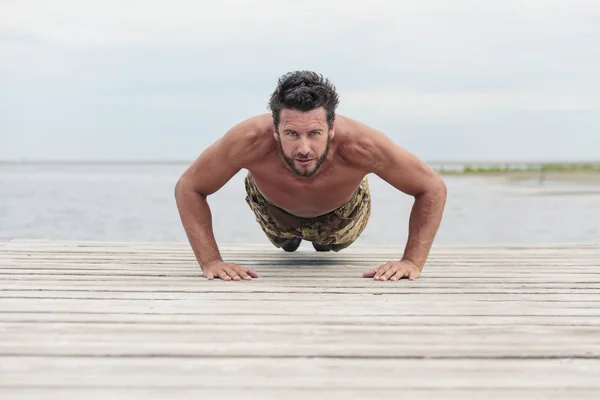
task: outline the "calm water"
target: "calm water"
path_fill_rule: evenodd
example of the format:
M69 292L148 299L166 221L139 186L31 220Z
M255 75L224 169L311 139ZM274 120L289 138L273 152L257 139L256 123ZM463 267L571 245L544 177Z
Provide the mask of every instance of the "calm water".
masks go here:
M0 241L21 238L128 241L187 241L176 208L173 193L174 184L187 165L33 165L0 164ZM436 241L442 244L518 243L546 243L569 242L600 243L600 193L597 187L585 187L550 181L540 187L536 181L509 184L480 177L445 177L449 192L447 207ZM208 200L212 208L215 237L219 243L268 243L244 200L243 177L243 171ZM375 176L370 176L373 199L372 219L357 244L397 244L402 247L407 237L408 223L412 200ZM576 194L579 189L588 194Z

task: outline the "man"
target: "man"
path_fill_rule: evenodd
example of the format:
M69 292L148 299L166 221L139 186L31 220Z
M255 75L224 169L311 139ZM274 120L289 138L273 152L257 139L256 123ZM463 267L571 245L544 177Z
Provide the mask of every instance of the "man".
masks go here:
M212 215L206 198L216 192L244 167L248 172L245 181L246 201L267 237L273 245L288 252L295 251L303 240L311 241L317 251L340 251L354 242L365 228L371 211L371 200L367 175L373 172L398 190L415 197L409 223L409 237L402 257L364 273L362 277L380 280L417 279L422 271L441 220L446 200L446 187L439 175L415 156L397 145L384 134L357 121L335 113L339 100L334 86L320 75L309 71L297 71L281 76L268 104L272 113L255 116L236 125L203 152L181 176L175 187L176 202L187 237L206 278L211 279L236 280L258 278L254 270L222 261L212 230Z

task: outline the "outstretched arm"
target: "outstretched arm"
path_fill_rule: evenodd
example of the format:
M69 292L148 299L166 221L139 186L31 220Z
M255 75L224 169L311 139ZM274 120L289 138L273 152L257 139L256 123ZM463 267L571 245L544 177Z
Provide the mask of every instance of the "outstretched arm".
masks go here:
M249 279L249 275L257 277L255 273L235 265L224 263L214 237L211 211L206 198L217 191L223 186L243 167L245 158L239 154L249 153L248 149L244 147L252 137L252 125L247 121L234 127L222 137L201 153L199 157L191 164L178 180L175 189L176 202L182 223L195 256L206 277L210 279L217 277L227 280Z
M414 197L414 202L409 219L408 238L402 259L414 263L421 271L424 267L443 216L447 195L447 188L440 176L433 170L412 154L396 145L389 143L384 161L378 174L381 178L399 190Z
M417 278L424 267L440 224L445 206L447 194L446 185L438 174L413 154L399 146L382 133L367 127L363 127L368 131L366 137L370 138L369 151L376 157L372 159L371 171L397 189L415 198L409 219L408 238L402 258L365 273L364 277L373 277L384 280L390 279L395 280L405 276L411 279Z

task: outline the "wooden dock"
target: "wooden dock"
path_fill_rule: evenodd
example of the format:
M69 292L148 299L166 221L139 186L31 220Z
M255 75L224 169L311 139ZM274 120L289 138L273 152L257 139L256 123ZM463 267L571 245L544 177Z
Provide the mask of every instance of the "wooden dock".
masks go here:
M296 253L286 253L269 246L221 246L224 259L255 269L261 277L251 281L232 282L204 280L187 244L14 241L0 244L0 399L118 399L199 398L238 399L463 398L474 399L527 398L600 399L600 245L476 246L435 246L421 278L415 281L383 282L362 278L362 272L398 257L398 251L390 247L370 248L355 246L338 253L317 253L305 243Z

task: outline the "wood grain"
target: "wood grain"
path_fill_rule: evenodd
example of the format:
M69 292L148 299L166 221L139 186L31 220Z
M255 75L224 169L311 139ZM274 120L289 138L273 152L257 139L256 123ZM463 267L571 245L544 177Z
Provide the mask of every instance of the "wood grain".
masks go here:
M318 253L305 249L290 254L266 245L223 245L220 250L226 260L256 269L260 278L247 282L208 281L204 279L187 243L72 242L37 240L16 240L0 244L0 397L14 399L61 398L227 398L236 399L323 398L330 399L369 398L483 398L600 398L600 244L566 244L435 246L421 278L415 281L381 282L361 277L363 272L398 257L399 248L354 246L338 253Z

